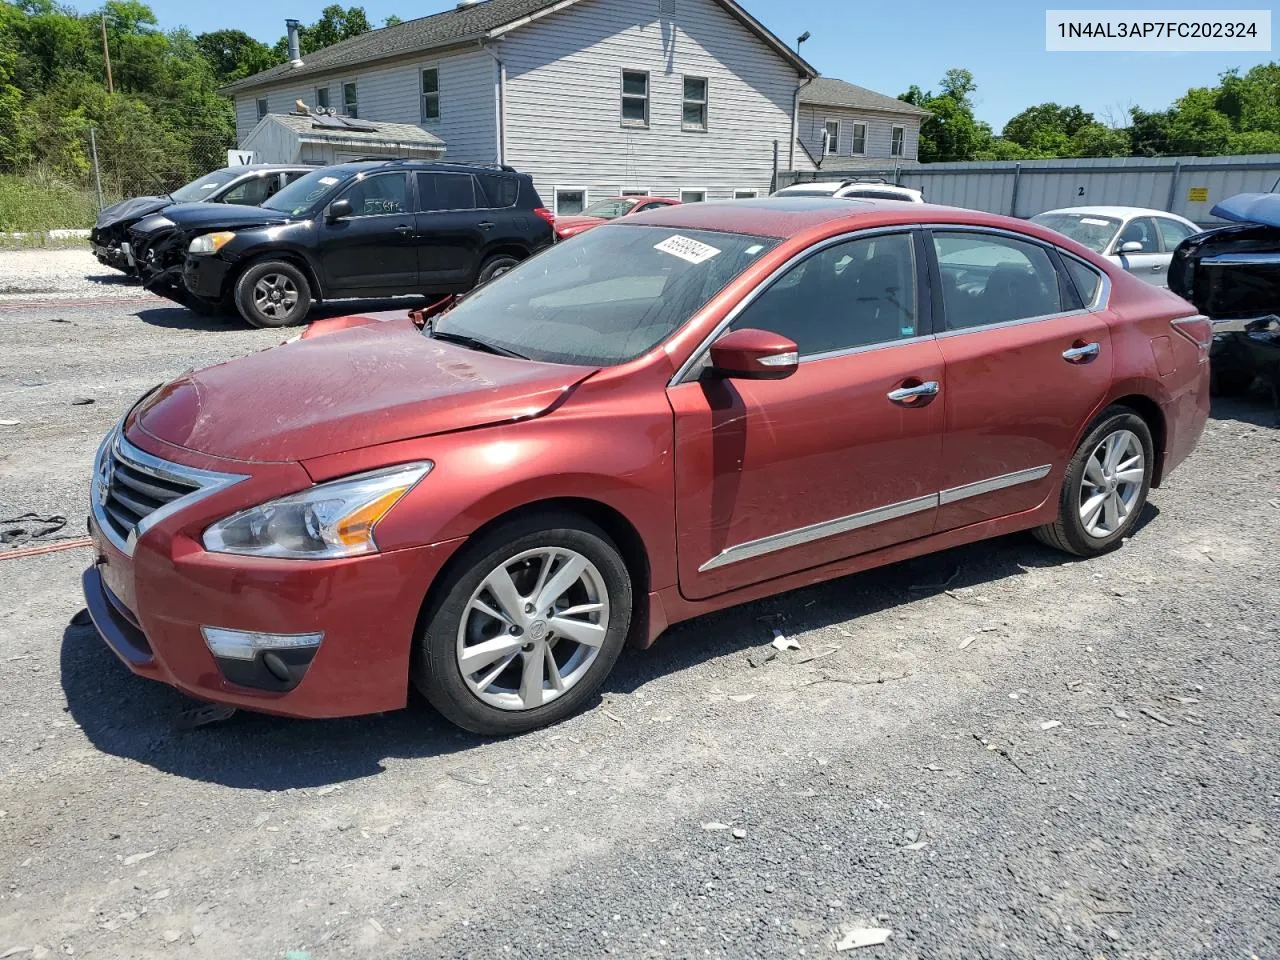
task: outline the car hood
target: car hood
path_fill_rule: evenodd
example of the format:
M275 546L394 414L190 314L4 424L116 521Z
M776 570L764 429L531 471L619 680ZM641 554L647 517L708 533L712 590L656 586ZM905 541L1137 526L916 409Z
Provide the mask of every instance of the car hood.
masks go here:
M185 375L160 388L135 411L126 430L140 430L162 441L215 457L248 461L303 461L348 450L540 416L597 368L533 362L487 354L428 338L408 319L393 322L359 326L318 338L300 340Z
M1238 222L1251 223L1280 228L1280 194L1246 193L1233 196L1215 205L1210 211L1212 215L1223 219Z
M96 217L95 226L101 228L141 218L173 204L172 200L167 196L143 196L124 200L104 208Z
M160 231L173 228L175 223L163 212L156 212L142 218L130 228L130 234L136 239L145 239Z
M180 229L186 231L249 227L288 222L291 218L289 214L259 207L220 203L200 202L174 205L165 211L165 215Z

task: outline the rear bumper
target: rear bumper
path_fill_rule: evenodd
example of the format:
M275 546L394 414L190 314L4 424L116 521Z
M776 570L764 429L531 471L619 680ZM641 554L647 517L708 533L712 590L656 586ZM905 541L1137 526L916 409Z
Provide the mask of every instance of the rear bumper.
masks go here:
M168 537L159 527L140 538L131 557L120 552L90 520L98 560L82 576L85 601L94 624L111 650L135 674L166 683L193 697L255 711L300 718L328 718L395 710L406 704L410 662L419 611L428 587L461 540L341 561L272 561L207 553L185 537ZM280 690L258 689L231 681L205 642L201 627L291 635L322 633L323 637L296 685Z
M1157 480L1162 483L1178 465L1189 456L1204 431L1210 411L1210 363L1207 357L1200 361L1193 376L1189 377L1183 389L1161 405L1166 427L1165 449Z

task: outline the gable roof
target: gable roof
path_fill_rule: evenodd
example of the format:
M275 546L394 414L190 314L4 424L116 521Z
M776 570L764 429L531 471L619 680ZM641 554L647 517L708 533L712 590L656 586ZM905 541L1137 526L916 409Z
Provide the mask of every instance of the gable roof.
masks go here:
M480 0L424 17L369 31L304 56L301 67L285 63L223 86L219 93L234 93L285 80L431 50L488 40L543 16L571 6L580 0ZM714 0L804 76L815 77L817 71L733 0Z
M848 82L834 78L818 77L800 90L800 102L826 106L836 106L925 117L931 115L929 111L917 106Z

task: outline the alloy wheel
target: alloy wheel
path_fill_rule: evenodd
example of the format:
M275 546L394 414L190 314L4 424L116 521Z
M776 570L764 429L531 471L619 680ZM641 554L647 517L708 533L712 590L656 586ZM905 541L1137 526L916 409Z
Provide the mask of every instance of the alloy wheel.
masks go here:
M1080 519L1086 534L1096 539L1104 539L1115 533L1129 518L1140 498L1145 480L1145 457L1142 442L1133 431L1122 429L1109 434L1101 440L1087 458L1080 486L1078 506Z
M284 319L290 315L298 303L298 290L292 279L282 274L269 273L258 279L253 288L253 296L255 305L262 315L275 319Z
M467 603L458 628L456 653L459 670L470 691L487 705L510 711L534 710L564 694L584 677L597 658L608 633L610 610L605 580L595 565L582 554L564 547L545 547L524 551L500 564L486 576Z

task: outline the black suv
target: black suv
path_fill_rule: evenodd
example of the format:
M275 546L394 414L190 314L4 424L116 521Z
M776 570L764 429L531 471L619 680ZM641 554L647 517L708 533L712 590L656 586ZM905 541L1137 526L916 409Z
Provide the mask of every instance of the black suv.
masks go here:
M177 228L170 244L186 253L181 279L191 295L208 304L233 304L250 324L272 328L303 322L314 302L326 299L463 292L489 280L553 242L552 215L543 206L530 177L510 168L400 160L345 163L317 170L283 188L260 207L231 209L225 205L196 204L174 208L166 214Z

